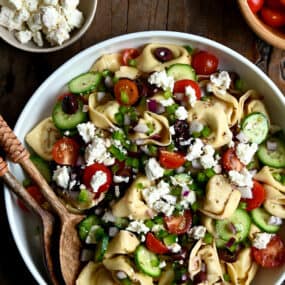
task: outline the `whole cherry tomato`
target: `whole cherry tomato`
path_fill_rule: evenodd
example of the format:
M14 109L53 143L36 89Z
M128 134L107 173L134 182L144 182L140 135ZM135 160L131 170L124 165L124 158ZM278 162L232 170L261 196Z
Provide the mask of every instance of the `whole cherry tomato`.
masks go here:
M264 3L264 0L247 0L247 2L250 8L253 13L257 13L262 7Z
M219 62L218 58L216 56L209 52L203 51L199 51L193 55L191 64L197 73L198 74L205 75L209 75L217 71L218 66Z
M277 28L282 26L285 25L285 12L279 10L275 10L267 7L263 7L261 10L261 17L264 23L272 27Z

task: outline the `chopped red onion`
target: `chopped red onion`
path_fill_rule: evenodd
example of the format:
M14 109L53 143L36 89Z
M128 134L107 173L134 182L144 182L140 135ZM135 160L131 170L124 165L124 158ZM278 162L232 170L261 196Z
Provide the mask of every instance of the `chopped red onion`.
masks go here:
M186 273L184 273L183 275L182 273L181 280L183 282L184 282L188 280L188 277Z
M148 103L148 107L149 111L156 113L158 104L159 103L155 100L151 99L146 103Z
M106 87L111 88L115 85L114 84L112 78L110 76L106 76L104 83L105 83Z
M161 139L161 135L157 134L155 134L149 137L152 139L157 140Z
M143 123L139 123L134 127L134 131L140 133L145 133L149 131L149 129L147 125Z
M106 93L104 92L97 92L97 100L98 102L103 101L101 100L105 97Z
M188 190L184 190L182 193L183 197L187 197L189 195L190 191Z
M228 248L229 248L234 245L234 244L236 240L236 239L232 237L226 244L225 246Z
M157 104L157 108L156 112L157 114L161 114L165 112L165 107L159 103Z
M229 230L234 234L238 233L237 232L237 230L234 224L233 223L229 223L228 226Z
M268 140L266 143L266 146L269 151L275 151L277 148L277 142L272 141Z
M76 166L79 166L84 165L84 160L83 156L79 155L81 156L78 156L78 158L76 162Z
M184 93L180 93L176 92L178 93L174 93L174 98L179 101L182 101L184 97Z

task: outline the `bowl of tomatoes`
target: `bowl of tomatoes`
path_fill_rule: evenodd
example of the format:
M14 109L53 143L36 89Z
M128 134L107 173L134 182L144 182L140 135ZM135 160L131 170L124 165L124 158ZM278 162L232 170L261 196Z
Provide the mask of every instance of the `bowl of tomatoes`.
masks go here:
M240 9L247 23L258 36L273 46L281 49L285 49L285 0L238 0Z

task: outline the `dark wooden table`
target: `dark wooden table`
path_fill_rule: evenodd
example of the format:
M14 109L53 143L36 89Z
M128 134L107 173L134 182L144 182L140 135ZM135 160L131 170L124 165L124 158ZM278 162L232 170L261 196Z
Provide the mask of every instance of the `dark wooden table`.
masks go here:
M14 125L21 111L33 93L46 78L58 67L71 57L80 51L94 44L117 35L133 32L149 30L169 30L197 34L217 41L235 50L254 62L259 62L263 68L276 83L281 90L285 91L285 84L283 80L285 76L285 51L273 48L259 41L244 21L235 0L147 0L98 0L98 6L95 19L91 27L81 40L64 50L50 54L32 54L15 49L4 42L0 40L0 114L6 119L10 126ZM32 277L26 268L16 248L8 225L2 192L0 198L0 285L29 284L36 284Z

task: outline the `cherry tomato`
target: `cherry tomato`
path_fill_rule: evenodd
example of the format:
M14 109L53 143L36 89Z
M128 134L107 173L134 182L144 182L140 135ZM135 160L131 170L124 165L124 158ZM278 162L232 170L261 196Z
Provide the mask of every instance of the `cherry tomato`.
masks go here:
M166 224L167 229L169 233L174 234L178 234L178 235L186 233L190 228L192 224L192 215L190 211L191 210L185 210L183 214L184 215L170 216L166 216L164 217L164 221Z
M175 82L173 92L176 93L185 93L185 89L188 85L189 86L195 91L195 95L198 101L201 97L201 90L199 85L196 81L185 79L183 80L179 80Z
M44 204L46 201L44 197L41 193L38 187L39 186L33 185L26 187L26 191L33 197L36 202L40 205ZM25 204L21 199L18 199L18 204L23 210L28 211L28 209Z
M254 258L257 263L263 267L270 268L277 267L283 265L285 262L285 247L283 242L279 236L275 235L276 236L273 236L265 249L258 249L254 247L252 247L252 253Z
M274 9L282 9L284 8L282 2L283 1L284 3L284 0L265 0L265 4L263 4L267 7Z
M121 79L115 84L114 89L115 96L118 102L123 105L128 105L128 106L132 105L136 103L139 97L139 94L137 85L132 80L126 79Z
M219 62L217 57L214 55L208 52L204 51L199 51L193 55L191 64L197 73L198 74L204 75L208 75L217 71L218 66Z
M264 0L247 0L247 2L250 8L253 13L257 13L262 7L264 3Z
M281 5L284 6L285 6L285 0L280 0ZM284 8L284 7L283 6L283 8Z
M265 199L266 193L264 187L260 183L255 180L253 180L253 185L252 192L253 198L249 199L243 199L243 201L247 203L247 207L246 210L250 211L261 206Z
M159 157L159 161L161 165L165 168L170 169L176 169L183 165L185 162L185 158L182 154L174 152L170 152L165 150L160 150Z
M148 232L146 236L146 246L148 249L154 253L159 254L164 254L168 252L169 251L167 247L163 242L158 239L150 232Z
M277 28L283 26L285 23L285 12L280 11L272 9L267 7L263 7L261 10L261 17L265 24L266 24L272 27Z
M244 166L240 161L237 156L234 149L232 148L228 148L222 156L222 165L224 169L224 170L228 171L232 170L241 171Z
M129 65L130 60L134 59L139 56L139 51L137 49L133 48L130 48L123 50L122 55L122 61L123 65Z
M102 192L106 192L109 188L112 182L112 174L110 170L104 165L99 163L95 163L91 165L86 167L84 170L83 177L83 182L86 187L91 191L92 191L90 183L93 176L97 171L103 171L106 175L107 176L106 183L105 183L99 187L98 191L95 194L94 198L98 198Z
M52 151L52 155L55 162L62 165L75 165L79 155L79 147L78 143L74 140L70 138L63 137L54 144Z

